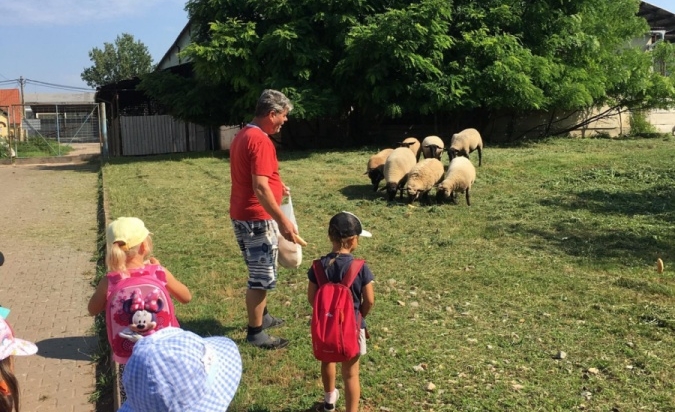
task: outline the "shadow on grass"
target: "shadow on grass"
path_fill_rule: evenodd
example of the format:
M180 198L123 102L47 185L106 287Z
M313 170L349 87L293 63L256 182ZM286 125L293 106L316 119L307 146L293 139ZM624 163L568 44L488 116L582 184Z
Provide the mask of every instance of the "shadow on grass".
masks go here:
M667 224L675 222L675 188L667 186L659 186L652 189L639 192L619 193L600 190L590 190L576 193L571 200L545 199L538 203L552 210L548 215L552 217L551 230L534 229L525 231L544 240L549 244L556 247L568 255L596 259L617 259L625 263L643 262L651 265L658 256L672 256L675 251L675 244L671 236L657 236L658 233L644 233L644 229L628 225L609 228L598 227L596 223L588 223L565 214L561 214L560 210L572 212L580 210L586 210L597 215L620 215L626 217L645 216L654 220L655 224L663 221Z
M210 319L203 319L184 321L179 319L179 322L182 329L191 331L203 337L216 336L229 336L234 331L241 329L236 327L225 327L218 321L212 318Z
M373 191L373 187L371 183L367 183L367 177L364 177L364 184L360 185L349 185L344 187L340 189L340 193L344 195L348 200L371 200L382 199L386 200L386 193L383 191ZM382 187L382 184L379 185Z
M567 203L561 204L555 200L547 199L540 202L543 206L563 208L569 210L585 209L593 213L630 216L643 215L650 215L667 222L675 222L675 188L667 185L659 185L649 190L627 193L620 193L597 190L584 191L576 194L576 198Z
M323 402L316 402L312 407L304 409L288 408L281 409L281 412L323 412ZM233 412L270 412L270 409L263 407L255 406L251 406L253 407L248 407L244 409L234 409L230 408L228 411Z
M657 255L670 256L675 252L671 242L665 239L658 239L651 235L637 235L628 229L622 230L618 228L608 232L593 226L578 226L571 230L567 229L547 231L537 230L526 230L528 234L536 236L565 253L571 256L603 260L616 259L625 263L642 262L648 264L654 263Z

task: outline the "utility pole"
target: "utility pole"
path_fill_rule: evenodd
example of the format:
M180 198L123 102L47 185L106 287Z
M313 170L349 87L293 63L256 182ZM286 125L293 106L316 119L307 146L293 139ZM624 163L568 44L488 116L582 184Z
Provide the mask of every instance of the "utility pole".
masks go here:
M25 118L25 108L24 93L24 89L25 79L21 75L19 80L20 84L20 88L21 108L21 122L19 126L19 141L23 141L23 122Z

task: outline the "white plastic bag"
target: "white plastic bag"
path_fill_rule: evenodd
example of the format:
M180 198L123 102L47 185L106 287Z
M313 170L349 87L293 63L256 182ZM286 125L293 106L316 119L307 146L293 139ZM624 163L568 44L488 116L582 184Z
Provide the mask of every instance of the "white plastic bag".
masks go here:
M300 245L287 240L282 236L280 235L278 239L278 263L285 268L296 269L302 264L302 248ZM297 230L298 228L296 219L294 213L290 195L289 194L287 203L282 203L280 207L285 216L291 221Z

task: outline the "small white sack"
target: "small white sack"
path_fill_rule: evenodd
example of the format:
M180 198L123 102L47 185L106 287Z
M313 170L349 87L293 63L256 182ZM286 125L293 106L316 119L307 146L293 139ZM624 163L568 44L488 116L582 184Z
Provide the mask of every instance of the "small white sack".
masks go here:
M283 236L279 235L278 242L278 263L285 268L296 269L302 264L302 248L300 245L287 240ZM287 203L282 203L280 207L285 216L291 221L297 230L298 228L296 219L294 213L290 195L289 194Z

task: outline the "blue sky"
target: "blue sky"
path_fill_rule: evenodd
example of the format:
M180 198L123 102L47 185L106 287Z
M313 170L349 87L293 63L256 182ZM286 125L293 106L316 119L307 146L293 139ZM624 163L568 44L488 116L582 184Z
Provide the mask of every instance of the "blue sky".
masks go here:
M102 48L105 42L114 43L117 36L123 33L129 33L146 45L155 64L161 59L187 23L187 13L184 9L185 0L9 0L3 2L0 20L0 82L17 79L21 76L31 80L75 87L89 88L79 76L85 68L92 65L87 53L95 47ZM25 93L64 93L68 91L26 84ZM13 84L0 83L0 88L18 87L18 82Z
M80 77L81 72L92 64L87 53L95 47L102 48L105 42L113 43L117 36L123 33L129 33L146 45L155 63L159 61L187 23L187 14L184 10L185 0L9 0L3 2L0 28L0 82L17 79L21 76L31 80L75 87L88 88ZM63 93L63 90L26 84L25 93ZM675 0L648 0L652 4L675 13ZM0 83L0 88L18 87L18 83Z

